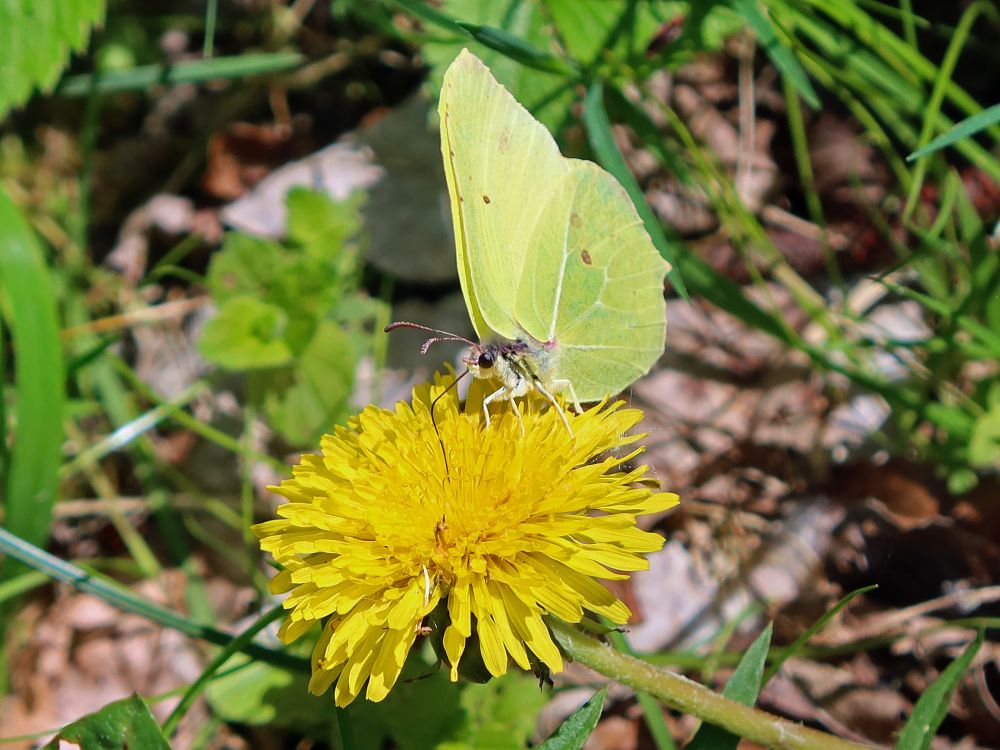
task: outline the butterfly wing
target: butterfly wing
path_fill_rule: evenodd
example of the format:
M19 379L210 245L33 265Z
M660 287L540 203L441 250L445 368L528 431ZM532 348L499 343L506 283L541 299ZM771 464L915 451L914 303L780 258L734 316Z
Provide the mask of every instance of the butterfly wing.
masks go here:
M554 342L553 377L570 380L581 402L594 401L618 392L646 373L663 353L666 322L663 280L669 266L656 251L627 193L611 175L592 162L564 158L567 169L554 188L546 195L540 219L531 235L516 300L514 317L527 333L542 342Z
M549 132L495 80L487 67L468 50L463 50L445 73L439 103L442 152L450 199L460 281L472 322L481 340L496 334L512 340L522 335L515 318L518 282L522 278L532 236L537 233L545 201L540 198L560 186L568 166Z

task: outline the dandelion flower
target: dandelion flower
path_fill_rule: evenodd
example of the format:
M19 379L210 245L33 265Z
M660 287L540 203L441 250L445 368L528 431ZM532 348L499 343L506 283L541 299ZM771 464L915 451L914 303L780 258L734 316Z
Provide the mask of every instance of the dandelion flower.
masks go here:
M434 383L416 387L411 404L400 402L393 411L371 406L321 441L322 455L304 455L292 477L273 489L288 500L276 510L279 518L254 526L262 547L284 567L271 583L273 593L288 593L283 605L290 613L279 634L290 643L324 620L322 632L313 652L310 691L321 695L335 682L336 705L346 706L362 692L372 701L382 700L393 686L417 637L428 633L431 612L444 612L443 648L454 681L467 641L476 633L484 665L493 676L504 675L511 662L526 670L539 661L554 673L562 670L563 659L546 626L546 616L576 624L590 611L622 624L631 616L627 607L596 579L625 579L625 572L648 568L645 554L660 549L664 538L636 527L636 516L665 509L677 503L676 494L651 492L645 466L625 471L620 466L641 452L628 432L643 416L619 403L598 405L579 415L567 410L572 436L556 412L537 399L522 406L524 433L511 409L504 408L487 429L481 406L483 390L476 383L463 407L452 388L436 403L433 422L430 404L450 380L439 375Z

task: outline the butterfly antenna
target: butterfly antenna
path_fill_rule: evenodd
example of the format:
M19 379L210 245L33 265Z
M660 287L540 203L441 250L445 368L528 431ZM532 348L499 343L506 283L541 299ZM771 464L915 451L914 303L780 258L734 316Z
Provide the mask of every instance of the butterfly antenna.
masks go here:
M456 377L448 387L433 399L430 408L430 414L433 426L441 448L446 470L446 474L450 474L450 470L444 443L439 431L434 414L434 409L439 400L449 392L452 388L456 387L459 381L471 372L467 369L462 373Z
M459 341L471 346L476 346L476 343L469 339L460 335L410 322L404 321L391 323L384 328L384 332L388 333L394 330L402 328L407 328L421 330L440 335L427 339L421 347L421 354L426 354L427 350L433 343L441 341Z

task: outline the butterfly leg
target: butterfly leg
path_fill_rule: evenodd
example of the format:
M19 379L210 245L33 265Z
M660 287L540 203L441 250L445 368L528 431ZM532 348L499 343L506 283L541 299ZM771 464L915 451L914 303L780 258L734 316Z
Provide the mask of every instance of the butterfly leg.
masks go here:
M496 399L501 397L509 392L508 386L503 386L483 399L483 409L485 417L486 427L489 428L491 421L489 411L489 404Z
M534 384L535 389L545 397L558 413L571 439L575 437L571 427L563 409L553 395L547 390L536 380Z
M569 396L572 403L577 414L583 414L583 409L576 394L575 389L571 381L567 379L555 379L552 384L554 390L566 392Z

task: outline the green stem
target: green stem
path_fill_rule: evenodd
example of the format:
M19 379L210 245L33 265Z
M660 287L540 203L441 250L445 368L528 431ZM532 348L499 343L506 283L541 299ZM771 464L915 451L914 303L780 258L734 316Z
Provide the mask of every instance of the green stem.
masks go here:
M671 708L697 717L747 739L778 750L862 750L868 746L857 744L735 702L685 677L655 667L648 663L617 651L590 635L585 634L574 626L552 618L548 622L553 635L566 654L578 662L616 681L652 695Z
M284 610L281 605L277 605L257 619L253 624L233 639L227 646L222 649L205 668L195 682L190 685L178 704L162 726L163 734L169 737L175 732L179 723L195 701L202 693L210 681L232 656L250 644L255 636L261 631L284 614Z
M57 557L0 528L0 554L16 559L53 579L70 585L82 592L94 595L110 605L127 612L132 612L164 627L173 629L192 638L198 638L217 645L226 646L233 640L233 636L207 625L192 621L186 617L143 598L122 586ZM250 657L283 669L306 672L310 669L308 660L281 651L277 651L255 642L250 642L241 646L239 650Z

